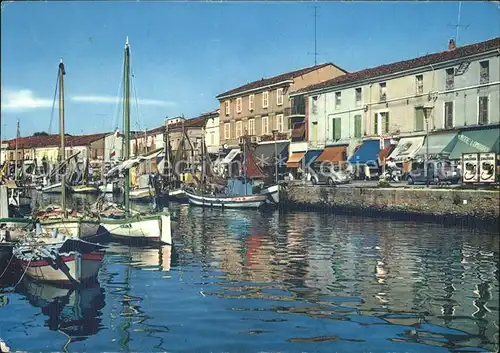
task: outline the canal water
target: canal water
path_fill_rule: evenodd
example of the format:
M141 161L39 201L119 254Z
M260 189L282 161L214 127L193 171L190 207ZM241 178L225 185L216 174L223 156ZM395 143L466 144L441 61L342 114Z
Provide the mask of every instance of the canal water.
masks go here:
M316 213L286 213L245 210L213 210L177 205L172 208L176 220L173 247L139 248L111 243L99 275L99 284L85 289L67 290L32 282L25 278L14 288L15 280L0 279L0 337L14 350L33 352L69 351L74 352L150 352L157 351L190 352L395 352L498 351L499 313L499 235L427 224L338 216Z

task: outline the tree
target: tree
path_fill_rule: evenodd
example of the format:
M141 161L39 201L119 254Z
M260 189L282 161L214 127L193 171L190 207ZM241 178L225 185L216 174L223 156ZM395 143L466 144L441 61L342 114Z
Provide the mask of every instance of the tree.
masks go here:
M32 135L35 136L48 136L48 133L44 131L40 131L42 132L36 132Z

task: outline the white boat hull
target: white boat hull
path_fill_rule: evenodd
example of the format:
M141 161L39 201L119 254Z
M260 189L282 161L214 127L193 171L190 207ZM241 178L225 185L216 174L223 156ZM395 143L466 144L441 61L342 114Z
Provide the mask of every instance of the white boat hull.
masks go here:
M270 203L278 204L280 200L279 195L279 185L274 185L272 186L262 190L260 194L263 195L265 195Z
M232 197L222 197L200 196L196 195L186 192L190 203L194 205L206 207L227 208L258 208L262 206L266 203L266 196L262 195L255 195Z
M155 195L155 193L154 189L146 188L140 188L138 189L130 190L129 195L129 199L130 201L141 202L150 202Z
M101 193L109 194L120 193L121 191L115 184L111 183L107 184L99 186L99 189Z
M81 186L76 186L72 187L72 191L75 193L80 194L96 194L100 191L99 190L96 186L83 185Z
M79 284L96 277L105 253L104 247L99 245L79 240L68 240L61 242L54 242L56 239L47 239L47 243L30 243L21 245L14 249L13 253L18 263L27 276L40 281L61 284Z
M172 245L171 230L171 223L169 215L159 215L144 217L136 216L129 218L116 219L106 218L101 218L101 226L105 228L111 235L111 236L120 240L125 240L133 242L159 242Z
M62 184L61 182L46 186L41 188L41 191L44 193L62 193Z
M77 238L88 241L93 240L98 237L99 222L95 221L88 221L84 220L80 221L76 220L71 220L54 220L40 221L41 229L42 233L46 236L53 236L54 232L58 234L66 236L68 238Z

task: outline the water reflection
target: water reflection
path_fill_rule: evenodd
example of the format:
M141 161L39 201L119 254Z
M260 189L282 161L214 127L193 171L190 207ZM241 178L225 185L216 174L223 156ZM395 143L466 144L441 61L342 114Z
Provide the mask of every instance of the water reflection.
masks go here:
M267 310L307 315L312 317L345 320L352 315L358 316L353 320L370 321L369 317L382 319L385 325L404 325L404 330L389 339L452 348L463 346L476 346L498 349L498 247L496 235L473 234L448 228L435 229L435 225L359 219L316 214L248 214L244 212L190 209L180 221L184 247L179 261L187 264L211 258L210 264L222 272L216 279L217 289L211 293L219 298L234 299L262 298L272 301L295 301L299 307L252 308L251 310ZM305 301L310 305L300 306L297 301ZM289 342L305 342L303 337ZM473 244L475 252L467 251Z
M18 288L19 292L25 295L31 305L41 309L42 314L49 318L45 321L47 327L51 330L60 332L67 336L68 340L64 347L64 350L71 342L84 340L90 336L97 334L101 328L101 320L102 310L105 304L105 298L104 289L97 283L81 288L71 289L58 287L48 284L34 281L25 277Z
M468 230L407 222L398 222L310 213L288 213L200 209L182 205L173 209L179 224L173 238L175 246L140 248L111 243L99 276L100 285L106 292L106 302L97 317L99 330L84 341L72 341L71 349L77 351L325 351L419 352L424 351L498 351L499 251L498 234L473 233ZM45 349L58 350L65 343L58 341L52 347L45 336L48 324L40 326L36 314L21 306L13 294L6 294L0 315L6 312L11 321L0 323L0 335L14 348L36 351ZM29 335L37 337L44 345L34 346L15 335L19 327L29 328ZM63 309L59 320L66 319ZM66 298L63 293L55 298Z

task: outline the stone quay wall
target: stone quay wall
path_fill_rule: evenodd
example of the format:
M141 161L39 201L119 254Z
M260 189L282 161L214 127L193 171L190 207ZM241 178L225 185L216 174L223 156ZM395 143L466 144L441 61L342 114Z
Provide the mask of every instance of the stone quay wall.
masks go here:
M282 187L281 196L281 205L282 209L323 211L361 216L379 217L384 216L392 218L412 220L423 219L435 222L455 224L477 228L489 228L498 230L500 211L500 192L496 190L482 190L407 188L377 188L355 187L304 186L291 185Z

